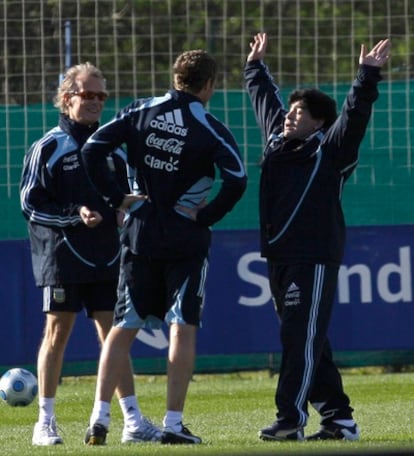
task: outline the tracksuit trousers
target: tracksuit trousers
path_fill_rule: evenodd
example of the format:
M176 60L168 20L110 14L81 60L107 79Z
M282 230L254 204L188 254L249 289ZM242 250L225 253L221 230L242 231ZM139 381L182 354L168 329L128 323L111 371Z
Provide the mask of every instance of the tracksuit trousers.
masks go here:
M277 412L276 416L280 426L287 429L306 426L308 417L308 400L321 416L321 424L326 425L337 419L352 419L352 410L349 399L344 391L341 376L333 360L331 348L327 335L337 284L338 266L319 264L299 264L291 265L276 263L269 259L267 263L270 284L275 306L280 322L280 334L282 349L282 356L278 383L275 396Z

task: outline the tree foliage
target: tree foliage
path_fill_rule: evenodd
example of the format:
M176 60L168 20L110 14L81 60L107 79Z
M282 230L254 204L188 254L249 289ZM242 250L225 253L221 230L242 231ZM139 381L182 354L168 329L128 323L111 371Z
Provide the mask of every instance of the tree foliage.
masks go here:
M386 36L391 36L394 44L393 71L390 76L395 79L411 77L413 69L410 60L410 50L414 45L414 37L410 32L414 11L414 2L406 0L261 0L39 0L14 1L4 0L0 12L0 34L4 39L0 54L1 59L0 78L2 91L0 102L4 104L24 104L50 101L55 92L59 74L65 70L64 23L70 21L72 34L71 45L72 64L89 59L103 70L116 96L135 96L139 94L154 94L171 86L171 66L176 55L188 48L205 48L217 58L220 69L218 88L239 90L242 86L241 70L249 48L249 41L256 31L268 31L270 42L267 61L280 82L286 84L322 84L349 80L355 69L361 42L370 44Z

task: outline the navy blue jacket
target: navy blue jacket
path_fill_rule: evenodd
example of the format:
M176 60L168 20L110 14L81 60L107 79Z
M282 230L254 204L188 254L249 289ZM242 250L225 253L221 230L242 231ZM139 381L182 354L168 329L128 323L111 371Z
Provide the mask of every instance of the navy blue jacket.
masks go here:
M122 241L135 254L172 259L197 255L206 256L211 240L210 226L221 219L240 199L245 189L247 179L236 142L227 128L213 116L206 111L198 98L186 92L171 90L163 96L136 100L118 114L114 120L101 127L87 142L82 150L82 155L91 178L97 188L113 207L120 207L125 194L108 174L105 156L121 144L126 144L128 165L135 171L135 191L148 195L148 201L137 203L131 208L130 215L122 231ZM197 222L193 221L175 209L176 204L195 208L202 200L209 200L208 204L198 212ZM215 179L215 166L219 170L221 181L214 196L209 198Z
M342 262L345 240L345 224L341 201L343 186L357 165L360 144L364 136L370 117L373 103L378 98L377 83L381 80L379 68L361 65L336 121L326 132L318 131L302 141L293 140L285 141L282 135L284 120L287 112L279 95L279 91L264 63L259 60L248 62L245 67L245 82L257 119L265 140L265 148L260 183L260 212L261 252L263 256L281 263L289 264L296 263L331 264L338 265Z
M28 224L32 256L32 263L36 285L40 287L59 285L69 283L80 283L116 279L119 273L120 242L115 210L109 207L96 191L88 178L80 158L80 149L88 137L97 129L98 125L89 127L70 120L67 116L61 115L58 126L49 131L38 141L33 144L25 156L20 187L21 207ZM121 149L112 155L111 165L121 186L128 192L126 173L125 154ZM89 228L80 220L79 207L84 205L99 212L103 217L103 221L94 228Z

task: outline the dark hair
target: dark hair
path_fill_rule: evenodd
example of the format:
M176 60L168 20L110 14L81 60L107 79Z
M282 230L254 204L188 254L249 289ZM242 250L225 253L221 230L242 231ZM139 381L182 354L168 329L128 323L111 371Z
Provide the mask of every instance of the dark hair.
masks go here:
M177 58L173 66L175 88L179 90L188 90L192 92L197 93L203 88L208 80L212 80L214 83L217 72L217 65L213 57L203 50L192 50L181 53Z
M325 131L334 123L337 117L336 104L335 100L319 90L314 88L307 88L303 89L298 89L293 91L290 95L288 101L290 106L293 102L302 101L312 117L315 119L322 119L325 121L322 127Z

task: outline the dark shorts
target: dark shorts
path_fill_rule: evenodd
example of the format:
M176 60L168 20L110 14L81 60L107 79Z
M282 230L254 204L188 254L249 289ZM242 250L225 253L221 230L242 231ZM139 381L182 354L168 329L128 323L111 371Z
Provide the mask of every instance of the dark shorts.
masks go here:
M118 280L73 284L68 284L57 287L43 287L43 312L55 311L78 312L84 309L88 317L91 318L94 311L113 311L117 300L117 290Z
M121 274L118 293L119 298L116 306L114 324L115 326L136 329L140 328L159 329L164 321L168 324L174 323L200 326L201 316L204 300L206 278L208 267L208 258L196 258L180 260L172 260L156 259L134 255L127 251L123 257L121 265Z

